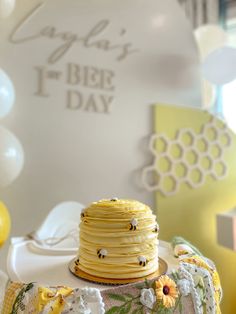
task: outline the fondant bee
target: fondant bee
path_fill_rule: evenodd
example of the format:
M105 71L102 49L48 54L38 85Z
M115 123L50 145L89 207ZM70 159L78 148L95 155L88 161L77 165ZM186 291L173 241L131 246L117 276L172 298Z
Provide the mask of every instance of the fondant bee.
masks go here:
M77 271L78 271L79 262L79 258L77 259L76 259L74 263L75 265L74 266L74 270Z
M157 223L153 231L153 232L158 233L159 231L159 225Z
M106 249L101 249L97 251L97 254L100 259L103 258L105 258L106 257L108 253Z
M139 265L145 267L143 266L147 266L146 265L148 262L149 261L145 258L147 257L141 256L138 257Z
M87 217L88 215L87 216L86 212L84 208L81 212L81 216L80 214L81 219L84 224L88 223Z
M137 219L133 218L130 222L129 226L129 230L134 230L134 232L137 228L138 223Z
M84 218L85 216L85 209L82 209L81 214L81 218Z

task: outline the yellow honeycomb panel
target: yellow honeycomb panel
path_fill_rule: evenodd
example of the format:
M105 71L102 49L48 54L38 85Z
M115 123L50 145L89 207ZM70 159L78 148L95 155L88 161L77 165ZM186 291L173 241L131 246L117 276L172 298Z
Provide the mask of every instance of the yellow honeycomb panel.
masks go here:
M197 166L200 167L205 175L205 180L203 184L193 189L188 183L182 181L187 177L186 171L181 175L183 170L182 166L186 164L184 160L173 158L173 167L171 171L179 183L176 192L169 195L162 193L160 189L153 189L155 192L157 218L160 225L160 238L164 240L169 240L176 235L181 235L197 246L203 253L214 261L220 274L223 287L224 294L222 306L222 313L236 313L236 300L235 296L236 286L236 253L217 244L216 233L216 214L220 212L225 212L235 207L236 203L236 136L227 127L224 122L214 117L210 114L199 109L166 105L156 105L154 114L155 118L155 131L157 135L165 134L166 141L173 143L179 142L178 135L182 129L191 129L196 136L195 140L186 140L186 144L185 148L194 146L199 153L200 157ZM216 159L209 156L212 144L218 143L223 150L223 154L221 158ZM210 139L206 139L204 125L213 125L216 129L217 139L210 133ZM198 140L205 138L208 144L204 150ZM168 152L172 150L169 146ZM223 162L219 165L220 160Z
M186 184L193 188L198 188L205 184L207 175L216 180L221 180L227 175L227 165L224 159L224 152L229 149L232 143L232 136L226 126L217 118L209 114L208 119L200 125L198 131L190 127L177 128L173 138L168 137L166 133L156 133L152 135L150 139L149 148L154 158L153 164L143 171L142 181L147 190L161 192L164 196L172 195L178 192L181 184ZM174 188L170 188L170 184L164 184L160 182L167 181L175 181ZM158 177L158 180L150 180L150 167L153 173L153 177ZM180 167L185 168L180 175ZM218 167L214 164L217 162Z

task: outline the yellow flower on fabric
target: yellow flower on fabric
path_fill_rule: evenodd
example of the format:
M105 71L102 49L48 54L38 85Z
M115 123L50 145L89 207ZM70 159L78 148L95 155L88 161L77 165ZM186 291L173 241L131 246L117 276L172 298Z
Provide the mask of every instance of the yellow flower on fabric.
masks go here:
M50 309L48 313L51 314L60 314L62 311L65 305L65 300L64 298L70 295L73 291L73 289L66 287L61 286L56 289L56 291L52 291L51 289L44 287L39 287L38 290L37 310L40 312L46 307L46 305L52 302Z
M163 275L155 282L156 288L155 290L156 296L158 300L162 300L164 307L169 308L173 307L175 304L176 299L178 296L178 290L174 281L166 275Z

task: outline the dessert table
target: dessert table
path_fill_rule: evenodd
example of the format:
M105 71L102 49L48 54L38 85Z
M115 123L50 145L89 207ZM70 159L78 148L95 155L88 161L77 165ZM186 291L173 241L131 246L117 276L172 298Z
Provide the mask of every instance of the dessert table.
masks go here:
M27 282L39 282L46 285L59 285L61 284L73 287L83 288L87 286L100 289L108 289L107 285L97 284L85 281L74 276L69 270L69 264L72 259L75 258L77 252L77 248L71 246L72 242L68 239L59 245L55 246L51 248L40 245L33 240L31 240L21 237L12 238L7 260L7 269L10 279L14 281ZM168 264L168 274L173 270L178 268L178 264L177 259L173 257L173 251L169 243L160 240L159 247L159 256Z
M47 285L66 285L72 287L82 288L86 286L102 289L108 287L105 285L97 284L85 281L74 276L69 270L69 263L76 257L79 245L79 230L78 226L80 222L82 212L84 205L77 202L66 202L58 205L51 210L47 216L36 230L30 234L20 237L15 237L11 238L7 259L7 270L10 280L24 282L38 282ZM163 241L159 241L159 255L167 264L169 273L178 267L178 263L177 259L173 257L173 250L170 244Z
M32 239L28 239L27 237L14 237L11 240L7 258L7 270L9 278L14 282L22 282L27 283L34 282L44 286L59 286L64 285L73 288L85 289L86 293L89 292L93 294L96 290L104 291L110 288L115 288L107 285L98 284L86 281L74 276L69 270L69 262L75 258L77 251L77 247L74 246L74 242L72 238L68 238L56 245L50 247L43 245ZM160 241L159 246L159 256L165 261L168 266L168 272L178 268L178 264L177 259L173 257L173 250L168 242ZM95 297L95 299L88 298L89 309L95 314L105 313L101 310L104 305L100 298L100 304L99 301L99 297Z
M159 284L163 279L168 284L176 282L179 290L176 296L176 304L173 313L192 314L203 314L202 300L208 313L220 313L219 304L222 296L222 292L217 272L213 263L202 255L198 250L183 238L175 237L171 243L159 241L159 256L168 265L167 275L137 284L120 285L110 286L89 282L74 276L69 270L69 264L75 258L77 251L73 238L67 237L50 248L44 244L27 236L12 238L7 257L7 267L8 275L11 280L8 284L7 291L4 287L9 278L0 271L0 313L7 314L12 311L12 307L7 305L13 294L15 302L13 307L25 308L24 313L29 313L33 304L30 300L46 295L53 296L52 300L47 296L45 313L49 313L50 308L60 303L60 293L64 293L66 308L62 313L70 313L91 314L117 313L122 310L128 310L124 313L130 313L138 309L142 310L144 305L146 310L154 306L158 306L153 313L163 313L159 305L156 301L152 287ZM24 291L24 303L18 303L20 291ZM187 249L187 255L180 256L178 255ZM152 306L149 298L152 293ZM174 253L180 257L174 258ZM30 289L30 293L26 292Z
M0 313L3 306L3 314L7 314L11 312L18 313L16 308L25 308L24 313L31 313L33 309L31 300L44 300L45 304L44 314L65 301L65 310L54 313L104 314L105 313L114 314L124 310L128 313L136 311L138 306L140 311L149 308L156 307L154 313L162 313L163 305L168 311L168 301L164 302L163 296L159 299L154 294L155 287L159 285L169 285L168 291L176 291L174 296L168 296L169 301L172 297L173 307L173 313L192 314L203 314L203 305L209 313L220 313L219 305L222 295L222 291L217 271L214 264L202 255L191 243L180 237L174 237L171 243L159 240L158 246L160 261L167 265L167 270L160 267L161 272L167 274L138 284L118 285L111 286L87 281L75 276L69 267L72 261L76 258L80 244L78 225L80 221L83 204L71 202L54 207L37 230L24 236L11 238L7 259L7 271L10 281L6 287L0 291ZM1 277L0 271L0 281L7 282L8 278ZM174 258L175 253L180 258ZM24 293L24 302L21 301Z

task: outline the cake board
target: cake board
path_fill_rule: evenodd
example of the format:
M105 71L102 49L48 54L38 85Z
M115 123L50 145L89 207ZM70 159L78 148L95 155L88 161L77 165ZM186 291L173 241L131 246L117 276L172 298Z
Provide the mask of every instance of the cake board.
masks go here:
M97 283L105 285L112 285L110 286L117 285L123 285L133 283L137 283L142 281L146 279L150 280L158 277L166 273L168 269L168 266L164 259L160 258L158 260L159 266L158 270L148 276L136 278L120 279L114 278L112 279L108 278L104 278L91 275L83 271L76 265L75 264L75 260L76 262L77 258L72 259L69 264L69 269L72 274L77 277L81 279L85 280L89 282Z

